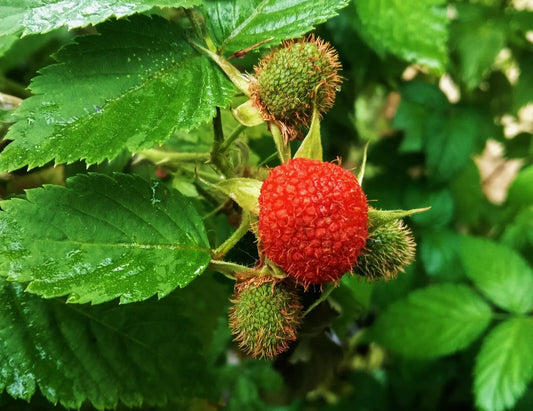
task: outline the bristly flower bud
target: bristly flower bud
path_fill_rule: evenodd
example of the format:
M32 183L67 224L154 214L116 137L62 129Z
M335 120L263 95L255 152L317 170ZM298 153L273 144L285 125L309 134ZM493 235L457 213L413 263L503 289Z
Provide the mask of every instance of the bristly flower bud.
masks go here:
M328 111L333 105L341 79L338 73L340 65L337 53L328 43L312 35L303 39L287 41L261 59L255 68L255 77L250 84L250 97L255 107L257 107L265 121L273 122L279 127L286 141L301 137L301 126L308 126L313 114L313 106L315 102L320 116Z
M241 349L254 358L273 358L288 348L290 342L296 340L296 330L302 318L302 306L295 291L282 280L266 276L255 276L236 283L234 297L232 301L234 305L230 308L230 326Z
M416 244L412 236L411 230L403 224L402 220L394 220L378 227L373 231L369 233L365 246L360 255L353 270L356 274L360 275L371 281L385 280L387 281L396 278L399 271L404 271L403 268L413 262L415 255Z

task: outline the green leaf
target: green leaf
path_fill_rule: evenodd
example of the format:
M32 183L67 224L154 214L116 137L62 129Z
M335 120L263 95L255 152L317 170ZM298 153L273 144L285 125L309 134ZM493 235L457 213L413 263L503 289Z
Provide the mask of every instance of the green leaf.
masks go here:
M452 26L452 39L457 48L460 59L460 67L462 78L468 88L472 89L479 85L485 75L489 70L493 64L496 57L505 44L505 37L506 23L501 18L501 11L495 8L484 7L480 5L464 4L459 4L457 8L458 14L458 18L454 22Z
M473 152L477 149L483 139L487 137L485 133L485 117L476 110L463 107L456 107L441 113L435 113L430 116L426 124L424 146L428 168L432 175L433 179L440 181L447 181L453 177L469 163Z
M319 2L312 0L293 0L289 1L269 0L246 0L226 1L206 0L205 7L207 24L211 35L219 48L229 52L247 48L268 39L273 37L273 44L279 43L281 40L299 37L310 31L317 25L338 14L335 11L348 5L348 0L323 0Z
M465 168L455 176L455 177L450 183L451 190L454 198L456 219L457 222L466 226L475 227L480 220L480 212L485 199L485 196L482 190L482 182L479 169L473 160L469 160Z
M16 36L8 35L6 36L1 36L0 39L0 57L1 57L10 49L12 45L16 42L17 38Z
M527 52L522 55L518 56L517 60L520 68L520 74L517 82L513 90L513 101L514 109L518 111L522 107L533 102L533 96L531 90L533 87L533 57L530 52ZM532 12L530 16L533 16Z
M524 251L522 250L528 246L533 247L533 206L520 210L515 216L511 223L507 224L501 238L501 243L518 251Z
M507 203L513 207L520 208L533 205L533 164L521 170L514 180L509 188L507 198Z
M460 258L460 236L456 232L449 230L442 230L440 231L431 231L425 232L420 243L420 257L426 271L430 275L442 281L456 281L464 278L464 272Z
M63 0L49 0L45 1L25 0L4 0L0 6L0 35L15 34L27 35L37 33L44 33L66 25L70 29L99 23L112 16L119 18L125 16L145 11L155 7L190 7L200 4L201 0L140 0L133 2L126 0L100 0L96 3L92 0L79 0L75 1Z
M206 395L213 378L208 373L205 360L200 354L201 343L194 335L194 324L182 314L184 307L177 292L161 301L154 299L141 303L118 307L111 303L93 307L68 305L56 300L46 300L23 292L23 286L0 279L0 370L0 393L5 390L11 396L29 401L38 388L51 403L59 403L68 408L79 409L83 402L88 401L99 409L115 408L119 401L130 407L139 407L144 404L162 405L169 401L197 395Z
M51 186L27 191L27 200L15 199L3 202L0 217L0 272L12 280L29 283L27 290L48 298L69 294L68 302L97 304L120 296L121 303L144 300L157 293L161 299L177 287L185 287L205 269L210 260L209 246L202 220L184 197L174 190L169 191L157 181L149 183L138 177L117 174L112 177L98 174L77 176L67 181L67 187Z
M444 71L447 63L448 20L446 16L446 0L358 0L354 2L358 16L362 24L363 37L369 37L373 43L398 56L410 62L422 64L439 71Z
M401 101L392 123L393 127L404 131L405 135L400 148L400 152L415 152L422 151L424 139L426 122L433 113L446 109L449 105L447 98L437 86L425 82L413 81L402 84L401 91Z
M233 94L233 86L222 72L206 57L198 53L184 38L178 26L158 17L133 16L130 20L122 20L106 23L99 27L101 35L80 37L72 44L62 49L57 55L59 63L41 70L42 75L33 80L31 88L35 95L24 101L16 114L18 121L9 131L6 138L14 140L0 156L0 169L13 170L26 165L33 167L43 165L54 159L56 163L70 163L83 158L90 164L115 157L126 148L132 151L148 148L169 138L176 128L189 130L196 127L213 117L216 106L226 106Z
M517 318L505 322L495 327L486 338L477 357L474 372L474 391L476 399L476 405L482 409L489 411L501 411L513 407L518 399L524 394L527 386L533 378L533 352L531 344L533 340L533 318Z
M405 356L427 358L440 356L452 353L465 348L479 336L491 321L491 308L476 293L467 286L450 284L442 284L432 286L412 292L406 299L398 301L390 306L379 318L371 330L371 335L380 343L386 347Z
M501 308L513 312L521 314L529 312L533 309L533 272L526 262L516 251L486 239L473 237L463 237L462 242L462 260L467 276L471 279L484 295Z
M425 185L417 185L411 184L408 188L405 197L405 203L404 208L411 209L431 207L429 210L412 215L411 220L421 226L434 228L442 227L448 224L452 219L454 212L454 201L450 190L444 188L436 190L430 188Z

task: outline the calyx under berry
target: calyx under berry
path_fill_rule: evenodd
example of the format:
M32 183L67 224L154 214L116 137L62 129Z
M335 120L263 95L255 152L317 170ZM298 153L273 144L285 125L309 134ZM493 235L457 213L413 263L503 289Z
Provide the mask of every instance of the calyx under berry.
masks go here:
M230 326L241 349L248 354L255 358L273 358L288 348L290 343L296 339L296 332L302 318L302 306L295 290L285 281L273 277L260 275L236 282L233 305L230 309Z
M340 65L336 51L326 42L313 36L302 39L287 41L261 59L255 68L255 78L251 79L249 88L250 96L254 106L258 108L262 116L266 121L273 122L279 127L286 141L297 137L301 137L301 126L308 126L313 114L314 104L320 116L328 111L333 105L341 79L338 73Z

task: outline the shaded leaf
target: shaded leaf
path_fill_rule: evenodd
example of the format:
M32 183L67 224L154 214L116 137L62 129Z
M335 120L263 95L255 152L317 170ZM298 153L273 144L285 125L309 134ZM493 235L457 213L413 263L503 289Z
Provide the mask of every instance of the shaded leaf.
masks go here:
M449 230L444 230L440 231L433 231L425 232L420 243L420 257L426 271L429 275L433 276L442 281L456 281L464 278L464 272L460 258L460 236L456 232Z
M369 37L373 43L389 52L394 54L410 62L418 63L440 71L444 70L447 64L447 60L448 20L446 16L446 0L359 0L354 2L360 20L362 24L363 37Z
M465 4L459 4L457 9L458 13L458 17L452 26L453 42L456 46L460 59L460 67L462 80L468 88L472 89L479 85L485 75L489 70L493 64L496 57L505 44L505 26L506 22L502 21L500 10L479 5Z
M480 172L474 161L470 160L462 171L458 173L450 183L451 190L454 197L456 220L460 223L472 227L477 225L480 219L480 213L485 197L482 189Z
M156 294L162 298L178 287L184 287L205 269L210 259L209 246L202 220L184 197L174 190L168 191L157 181L149 183L138 177L117 174L112 177L96 174L76 176L67 181L67 187L51 186L27 191L27 199L15 199L3 202L0 217L0 273L15 281L29 282L27 290L48 298L69 295L68 302L99 303L119 297L122 303L144 300Z
M412 292L406 299L395 302L380 316L371 330L371 335L380 343L391 350L410 357L423 357L427 358L445 355L465 348L477 338L490 323L492 313L489 305L482 300L475 292L465 285L442 284L432 286Z
M477 406L488 411L501 411L513 407L518 399L524 394L526 388L533 378L533 351L531 345L533 338L533 318L517 318L505 322L493 329L485 339L476 360L474 372L474 390Z
M485 117L476 110L459 106L442 113L434 113L426 122L424 147L427 165L434 179L438 181L448 181L466 166L470 160L473 152L479 147L481 142L488 137L485 133Z
M437 86L428 83L416 81L411 81L402 85L401 90L401 101L392 123L393 127L404 131L405 135L400 148L401 152L413 152L422 151L424 143L426 122L433 113L442 111L449 106L447 98Z
M222 72L206 57L199 54L184 38L178 26L158 17L135 16L130 19L105 23L99 27L101 35L79 37L76 42L60 50L57 57L59 63L42 69L42 75L35 78L30 86L35 95L24 101L15 115L19 121L9 129L6 139L14 140L0 156L0 169L12 170L28 165L32 167L43 165L54 159L56 163L70 163L82 158L91 164L115 157L126 148L132 151L148 148L169 138L175 129L193 129L213 117L216 106L226 106L233 94L233 87Z
M513 87L513 100L515 111L526 105L533 102L533 93L531 93L533 86L533 57L530 52L527 52L517 58L520 69L520 74L515 87ZM529 17L533 17L533 13L531 13Z
M507 204L517 208L525 207L533 205L533 164L521 170L514 180L509 188L507 198Z
M230 52L246 48L273 37L273 42L268 45L275 44L285 39L300 37L321 23L336 15L336 10L343 8L348 4L348 0L325 0L318 2L311 0L292 0L288 1L270 0L246 0L226 1L206 0L204 5L207 16L207 24L212 37L221 49Z
M162 301L151 300L141 303L118 307L114 304L104 304L96 307L67 305L57 300L45 300L23 292L23 286L0 279L0 347L0 392L6 390L9 395L29 401L38 389L52 403L59 403L69 408L78 408L87 400L98 409L115 408L119 401L130 407L138 407L143 404L162 405L169 401L197 395L207 395L208 388L213 380L207 370L205 361L199 352L201 345L192 332L194 324L182 314L184 307L176 293Z
M473 237L464 237L461 244L462 248L462 259L466 274L475 284L479 290L501 308L517 313L526 313L533 309L533 272L526 262L516 251L486 239Z
M21 34L25 35L39 33L44 33L66 25L70 29L99 23L112 16L121 17L148 10L155 6L162 7L189 7L200 4L201 0L140 0L133 2L126 0L100 0L96 2L92 0L49 0L45 1L25 0L4 0L0 6L0 36L10 34Z

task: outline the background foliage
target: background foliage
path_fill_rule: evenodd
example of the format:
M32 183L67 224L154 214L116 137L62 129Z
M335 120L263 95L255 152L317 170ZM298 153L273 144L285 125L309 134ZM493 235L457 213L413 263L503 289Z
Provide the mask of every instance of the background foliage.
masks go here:
M0 5L0 125L3 138L0 162L0 297L0 409L112 408L139 407L146 409L311 409L412 410L441 409L526 410L533 409L533 6L530 1L508 0L287 0L35 1L5 0ZM408 219L418 244L417 261L394 281L370 284L346 275L328 299L309 314L292 349L272 362L246 359L237 351L226 323L233 282L210 268L211 250L220 246L234 231L241 210L227 197L231 184L212 190L221 177L264 177L264 165L277 165L273 140L264 125L245 129L234 121L228 108L244 101L218 66L192 44L201 43L225 56L270 39L231 64L250 72L266 48L312 31L329 41L340 52L344 81L334 107L321 124L326 161L341 157L346 168L358 168L366 141L371 143L363 188L374 206L386 209L432 206L431 210ZM226 255L228 260L251 266L257 258L253 236L248 234ZM307 307L320 296L319 288L304 295ZM214 138L212 119L218 113L214 131L227 137L222 144ZM226 161L206 165L212 158Z

